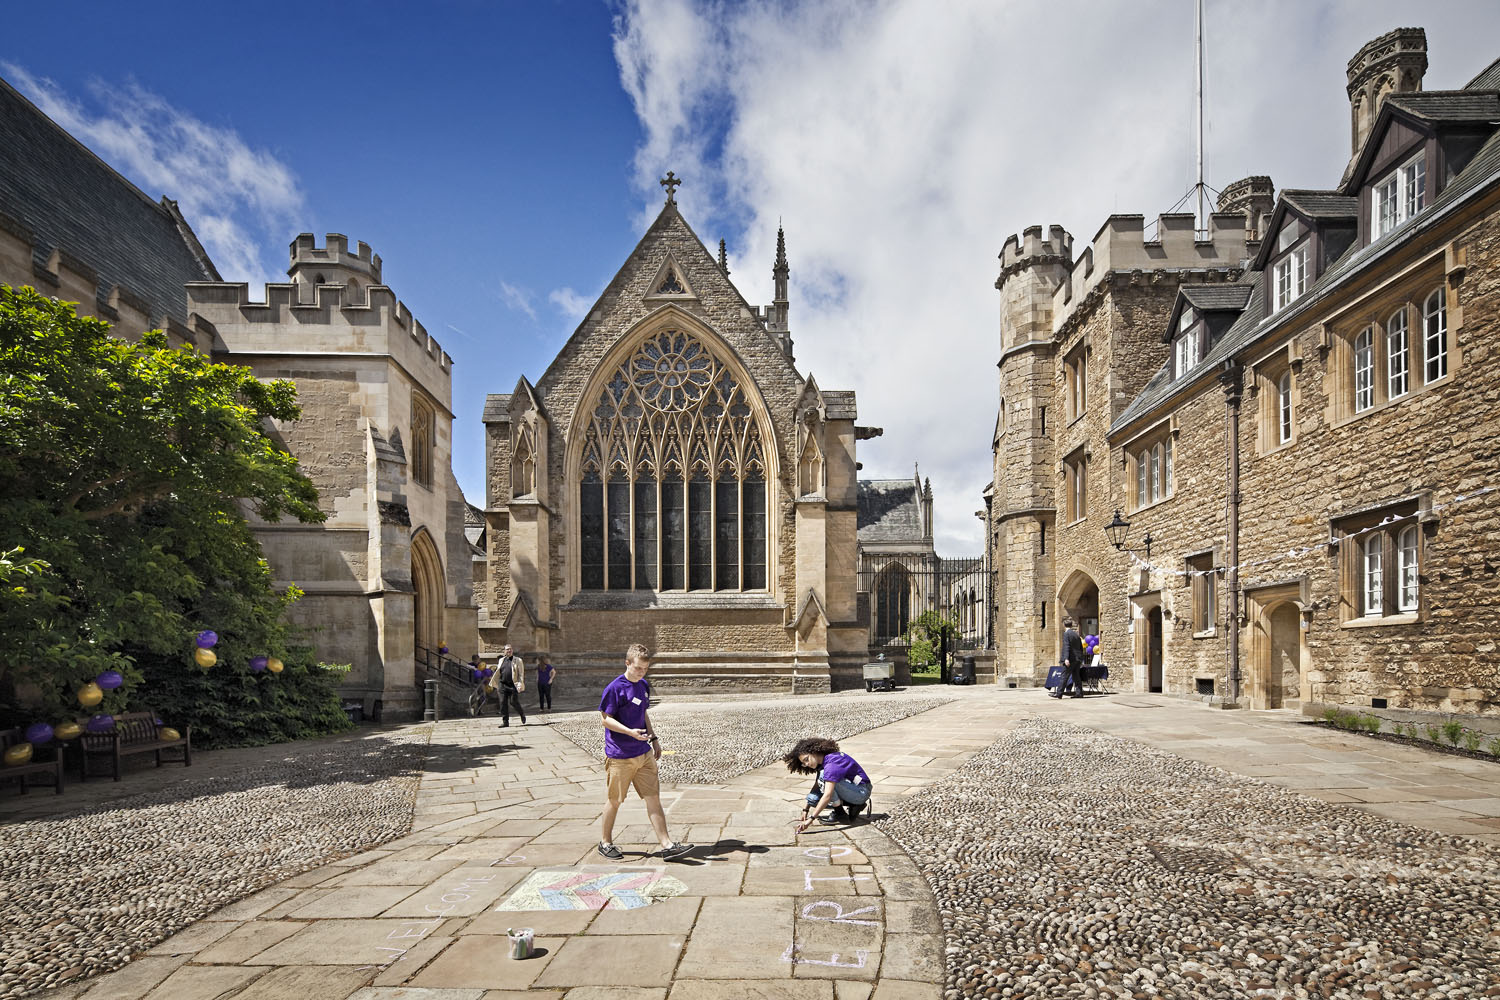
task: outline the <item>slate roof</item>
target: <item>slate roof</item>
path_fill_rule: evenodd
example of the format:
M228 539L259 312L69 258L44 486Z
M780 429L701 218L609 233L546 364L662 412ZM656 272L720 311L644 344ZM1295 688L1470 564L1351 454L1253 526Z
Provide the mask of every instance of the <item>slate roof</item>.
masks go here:
M1181 290L1183 298L1200 311L1237 311L1243 308L1249 293L1248 287L1242 282L1221 284L1184 285Z
M1359 273L1461 208L1471 197L1500 183L1500 131L1496 131L1425 212L1369 246L1353 248L1326 270L1295 303L1269 317L1264 316L1264 271L1250 271L1240 283L1251 288L1243 314L1203 358L1192 377L1172 380L1170 360L1153 377L1110 427L1111 435L1123 430L1175 396L1188 393L1205 376L1219 370L1223 364L1265 334L1286 325L1294 325L1298 317L1314 311L1332 288L1357 277Z
M1347 196L1331 191L1303 190L1294 189L1281 191L1281 198L1306 217L1317 219L1326 218L1358 218L1359 210L1359 201L1358 197Z
M923 541L921 497L915 480L859 480L857 494L857 537L860 542Z
M185 282L223 280L172 201L155 202L56 124L4 80L0 78L0 213L24 228L40 265L57 248L96 272L103 297L116 285L149 305L153 323L165 317L187 325Z
M1500 89L1500 59L1497 59L1467 83L1464 89L1468 90L1491 89Z
M1457 91L1431 91L1388 95L1386 102L1421 119L1438 122L1484 122L1500 120L1500 93L1489 90L1465 90Z

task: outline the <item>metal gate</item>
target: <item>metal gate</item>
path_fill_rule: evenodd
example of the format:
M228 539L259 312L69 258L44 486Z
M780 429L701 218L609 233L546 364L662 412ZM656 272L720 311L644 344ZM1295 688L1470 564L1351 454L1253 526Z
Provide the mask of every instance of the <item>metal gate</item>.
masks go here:
M982 557L952 559L912 556L869 557L859 575L859 590L866 596L869 616L869 646L872 659L882 654L908 658L914 653L934 657L944 680L957 652L990 647L988 608L993 595L992 577Z

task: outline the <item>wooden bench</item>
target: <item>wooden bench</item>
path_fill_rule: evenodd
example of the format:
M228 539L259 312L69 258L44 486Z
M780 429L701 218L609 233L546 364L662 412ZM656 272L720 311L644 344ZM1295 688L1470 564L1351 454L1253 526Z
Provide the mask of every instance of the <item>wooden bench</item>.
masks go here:
M33 760L27 764L15 766L0 766L0 779L14 779L19 782L22 795L28 792L27 774L51 772L56 794L62 794L64 785L63 776L63 754L60 746L55 746L49 751L34 750ZM13 746L25 742L24 733L21 728L0 731L0 753ZM35 754L50 751L53 759L45 761L36 760Z
M181 761L185 766L191 766L191 727L183 726L179 739L165 740L160 738L154 713L149 711L123 714L115 717L114 729L103 733L84 733L80 739L81 758L80 779L87 781L90 756L111 755L113 762L113 776L115 781L121 781L123 756L148 752L155 752L157 768L163 764L163 749L180 748L182 752Z

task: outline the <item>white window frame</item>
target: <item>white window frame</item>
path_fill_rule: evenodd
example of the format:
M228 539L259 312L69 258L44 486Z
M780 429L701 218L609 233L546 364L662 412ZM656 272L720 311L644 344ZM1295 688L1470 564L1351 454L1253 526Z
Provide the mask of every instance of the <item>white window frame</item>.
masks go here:
M1285 444L1292 439L1293 419L1292 388L1292 372L1288 370L1282 373L1278 381L1278 444Z
M1440 285L1424 300L1423 313L1424 341L1424 384L1429 384L1446 377L1448 370L1446 295L1445 289Z
M1417 612L1419 603L1419 525L1411 524L1401 529L1396 537L1397 585L1397 612Z
M1386 345L1387 399L1397 399L1410 392L1410 326L1406 307L1403 305L1386 322Z
M1366 535L1361 544L1361 611L1364 616L1380 616L1383 612L1384 583L1383 564L1385 533L1381 531L1373 531Z
M1353 348L1354 408L1356 413L1371 409L1374 405L1374 351L1373 326L1368 326L1355 337Z
M1371 242L1375 241L1402 225L1425 208L1426 165L1424 149L1373 183L1371 190L1370 213Z
M1307 256L1308 244L1303 244L1289 252L1274 264L1274 311L1281 310L1305 293L1307 274Z

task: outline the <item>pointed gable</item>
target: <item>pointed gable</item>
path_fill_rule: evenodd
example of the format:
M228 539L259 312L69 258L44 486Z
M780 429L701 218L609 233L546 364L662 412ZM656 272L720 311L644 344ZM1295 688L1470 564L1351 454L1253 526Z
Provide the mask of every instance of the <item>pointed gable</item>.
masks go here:
M763 320L719 266L717 260L681 215L675 202L667 203L544 374L535 382L538 395L544 401L559 390L581 388L617 342L662 310L675 309L719 338L756 381L793 379L800 390L803 380ZM549 406L554 426L566 434L573 415L571 402ZM678 287L683 291L662 290Z

